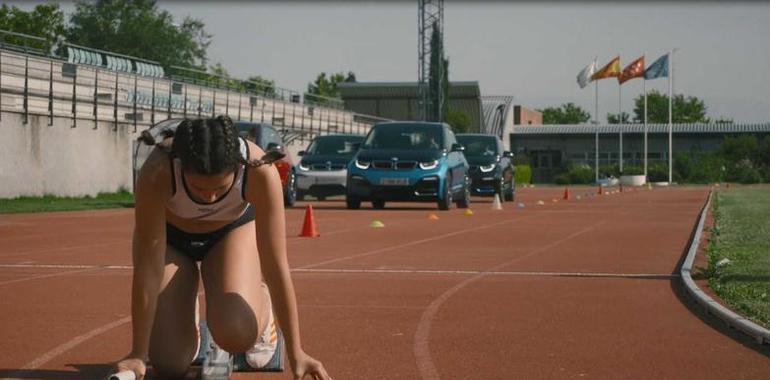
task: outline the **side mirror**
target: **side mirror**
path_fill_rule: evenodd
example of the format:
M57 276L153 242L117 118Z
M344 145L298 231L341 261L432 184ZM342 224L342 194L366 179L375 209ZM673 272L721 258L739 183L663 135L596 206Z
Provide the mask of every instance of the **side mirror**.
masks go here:
M465 147L462 145L458 143L452 144L451 151L456 152L463 152L465 151Z
M513 158L514 156L512 152L508 151L504 151L503 153L503 157L509 158Z
M297 154L297 156L301 157L305 155L306 152L303 149L301 152L300 150Z

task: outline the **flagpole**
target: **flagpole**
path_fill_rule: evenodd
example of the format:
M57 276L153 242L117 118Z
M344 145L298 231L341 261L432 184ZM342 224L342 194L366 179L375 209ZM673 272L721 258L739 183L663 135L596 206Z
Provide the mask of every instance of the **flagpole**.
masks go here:
M674 81L674 51L672 48L668 60L668 182L670 186L673 182L673 177L674 165L672 137L674 127L672 118Z
M598 184L599 178L599 153L598 148L599 150L598 113L598 80L595 80L595 112L594 117L595 139L595 179Z
M644 182L647 183L647 78L644 76L642 76L642 83L644 83L644 143ZM647 61L647 52L644 52L644 60Z
M619 171L622 175L623 171L623 141L622 120L622 103L621 98L622 98L621 94L622 84L618 80L619 87L618 116L619 138ZM622 67L619 60L619 68ZM617 56L620 57L620 52Z

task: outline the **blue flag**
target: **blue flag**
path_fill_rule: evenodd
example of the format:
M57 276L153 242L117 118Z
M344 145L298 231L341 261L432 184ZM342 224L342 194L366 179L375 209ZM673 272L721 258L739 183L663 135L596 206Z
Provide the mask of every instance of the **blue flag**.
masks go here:
M655 61L645 70L644 74L644 78L647 80L654 79L662 77L668 77L668 65L669 54L667 53L659 58Z

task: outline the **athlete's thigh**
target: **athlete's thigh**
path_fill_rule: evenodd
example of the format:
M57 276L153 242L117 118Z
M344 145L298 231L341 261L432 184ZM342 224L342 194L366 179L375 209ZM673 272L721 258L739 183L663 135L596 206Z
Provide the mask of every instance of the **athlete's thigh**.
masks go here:
M253 221L232 230L213 247L201 264L202 276L205 289L207 322L214 338L223 348L238 351L253 344L267 319L265 291L261 288L262 276L256 242L254 222Z
M199 279L197 264L194 260L184 255L170 246L167 246L164 274L157 302L156 312L151 335L149 355L154 367L162 372L175 372L187 368L196 352L198 341L196 321L196 303Z

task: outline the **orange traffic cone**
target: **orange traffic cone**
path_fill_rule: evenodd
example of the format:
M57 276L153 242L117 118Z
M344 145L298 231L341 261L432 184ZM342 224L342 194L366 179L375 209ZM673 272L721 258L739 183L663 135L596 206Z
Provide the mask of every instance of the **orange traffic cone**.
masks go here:
M570 198L570 193L568 187L565 187L563 198L565 200L569 200Z
M603 195L603 193L604 195L603 188L600 184L599 186L598 193L599 195Z
M318 237L321 235L318 232L314 221L312 205L307 205L305 211L304 221L302 230L299 236L302 237Z

